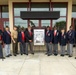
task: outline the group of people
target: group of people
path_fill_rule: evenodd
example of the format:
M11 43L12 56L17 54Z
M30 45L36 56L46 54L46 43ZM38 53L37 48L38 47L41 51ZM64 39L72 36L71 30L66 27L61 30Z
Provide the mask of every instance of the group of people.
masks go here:
M4 49L6 56L7 57L8 57L12 56L11 52L11 48L10 47L12 41L13 47L13 55L16 56L19 54L18 51L18 42L19 44L20 50L20 54L23 55L23 54L28 55L28 46L29 46L31 54L33 54L34 56L33 46L32 42L33 44L33 35L34 37L33 32L33 28L32 30L31 26L28 26L28 28L26 30L22 27L20 31L18 33L17 28L17 26L14 26L13 30L11 33L8 26L6 26L4 31L3 33L1 29L0 32L0 58L4 58L2 59L6 58L3 56L3 46L4 44ZM49 26L47 26L47 28L45 30L45 37L44 41L45 39L46 49L46 54L49 56L53 54L56 56L58 55L58 42L60 45L60 55L63 56L65 55L65 47L67 43L67 52L70 58L71 57L73 56L73 46L75 39L75 32L72 27L72 26L69 27L69 31L67 33L63 27L60 32L59 29L58 31L56 25L53 30L50 30Z
M49 27L48 26L46 32L45 32L45 42L46 42L47 53L46 53L49 56L53 54L56 56L58 55L58 44L60 44L60 55L63 56L65 55L65 49L67 44L67 53L68 53L69 57L72 57L73 56L73 45L75 41L75 35L76 35L75 31L73 30L73 27L71 26L69 27L69 30L66 32L64 28L61 29L61 31L57 30L57 27L55 26L53 30L49 30ZM54 47L52 48L52 47ZM52 50L53 49L53 50Z

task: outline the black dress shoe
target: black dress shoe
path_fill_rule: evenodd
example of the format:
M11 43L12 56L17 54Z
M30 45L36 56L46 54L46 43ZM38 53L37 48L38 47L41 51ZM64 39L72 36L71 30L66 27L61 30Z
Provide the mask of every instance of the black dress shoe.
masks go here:
M17 56L15 53L14 56Z
M26 52L25 55L28 55Z
M64 55L62 53L60 56L64 57Z
M15 53L18 55L20 53Z
M23 55L22 53L21 55Z
M9 57L9 55L8 55L5 57Z
M12 56L12 54L9 54L9 56Z
M49 53L47 56L51 56Z
M73 57L71 56L69 55L69 57Z
M0 59L5 59L5 57L0 57Z
M47 53L46 51L45 55L49 54Z
M34 55L33 51L31 54Z
M54 54L56 56L59 54Z

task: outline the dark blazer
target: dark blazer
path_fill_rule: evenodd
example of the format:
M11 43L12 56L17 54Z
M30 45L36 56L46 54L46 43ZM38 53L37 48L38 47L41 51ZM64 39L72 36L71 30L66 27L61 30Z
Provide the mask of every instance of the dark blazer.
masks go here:
M25 42L25 40L24 41L22 40L22 35L21 32L18 33L18 42L20 42L22 43ZM24 33L25 34L25 32ZM26 38L25 39L26 39Z
M51 30L49 30L48 34L46 29L45 34L45 42L48 43L52 42L53 35Z
M74 44L75 34L74 30L71 30L71 33L69 30L67 33L67 40L70 44Z
M1 37L0 41L2 41L2 43L0 43L1 44L3 44L3 33L1 29L0 32L0 37Z
M31 30L32 35L30 36L28 29L26 29L25 32L26 38L26 42L30 42L28 41L31 40L33 41L33 30Z
M59 37L59 42L61 46L65 46L67 42L67 38L66 31L63 35L63 37L61 31Z
M11 32L9 30L10 34L6 31L4 31L3 36L3 40L5 44L11 44L11 34L10 36Z
M75 32L75 44L76 42L76 30Z
M53 41L52 39L53 44L58 44L59 40L59 35L60 33L57 29L57 33L55 37L54 34L54 30L52 31L53 35Z

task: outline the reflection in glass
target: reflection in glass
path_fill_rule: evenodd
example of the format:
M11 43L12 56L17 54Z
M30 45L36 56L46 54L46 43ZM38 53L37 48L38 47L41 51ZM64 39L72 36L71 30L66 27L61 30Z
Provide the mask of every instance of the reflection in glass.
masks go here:
M49 7L50 5L49 4L45 4L44 2L44 4L38 3L34 3L36 4L32 3L31 6L31 11L49 11Z
M20 11L27 11L27 6L28 8L27 4L14 4L14 16L20 16Z
M43 27L50 26L50 20L41 20L41 26Z
M8 6L2 6L2 18L9 18Z
M67 12L66 9L67 11L67 7L66 4L60 4L56 3L58 4L53 4L53 11L60 11L60 16L66 16L66 12Z
M30 25L33 26L38 27L39 25L39 20L30 20Z
M15 18L14 21L14 25L27 28L28 22L27 24L27 20L23 20L20 18Z
M66 30L66 18L60 18L57 20L53 20L53 23L52 27L54 27L56 25L60 31L61 28L65 28Z
M72 6L72 17L75 18L76 18L76 6Z
M9 26L9 21L4 21L4 27Z

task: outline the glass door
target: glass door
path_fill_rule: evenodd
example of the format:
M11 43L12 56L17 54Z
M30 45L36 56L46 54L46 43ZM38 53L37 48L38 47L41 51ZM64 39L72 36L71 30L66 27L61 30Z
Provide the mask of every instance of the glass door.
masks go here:
M9 19L2 19L0 23L1 23L1 28L3 31L6 26L10 27L9 26Z

